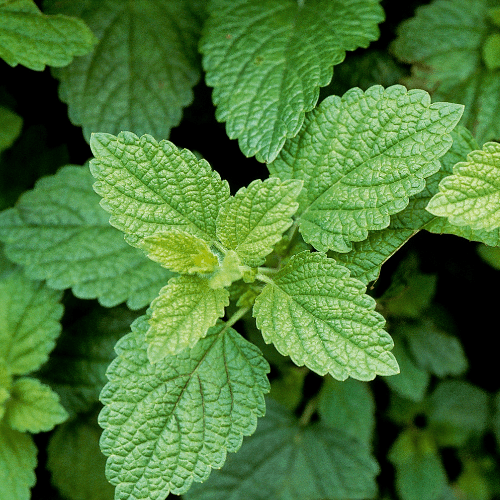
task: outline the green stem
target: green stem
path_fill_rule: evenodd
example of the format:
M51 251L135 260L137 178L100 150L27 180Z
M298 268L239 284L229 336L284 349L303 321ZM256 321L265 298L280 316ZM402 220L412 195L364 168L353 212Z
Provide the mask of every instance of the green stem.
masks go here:
M309 423L312 417L316 411L318 406L318 397L314 397L308 401L299 419L299 425L302 426L307 426Z
M247 313L250 309L250 307L243 307L239 309L226 321L223 331L225 331L229 328L231 327Z

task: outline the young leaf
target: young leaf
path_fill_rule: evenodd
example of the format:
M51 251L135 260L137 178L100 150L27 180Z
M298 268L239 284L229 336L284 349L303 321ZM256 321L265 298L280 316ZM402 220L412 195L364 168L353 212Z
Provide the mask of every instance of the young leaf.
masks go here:
M196 276L186 276L173 277L166 286L161 290L159 295L151 304L149 321L150 327L146 334L146 339L149 345L147 351L150 362L155 363L168 356L177 354L187 347L192 348L202 338L207 334L207 330L215 324L218 318L224 315L224 309L229 303L229 293L225 288L215 289L211 288L207 279Z
M267 255L272 251L272 247L280 240L282 235L292 224L292 216L298 208L296 201L302 187L302 182L293 180L282 182L278 179L271 178L264 181L255 180L247 187L242 188L224 204L218 216L217 223L217 235L221 243L226 247L235 251L244 263L250 266L256 267L263 264Z
M226 452L236 452L241 445L243 436L255 432L257 417L264 415L265 405L263 394L269 391L269 383L266 376L269 366L257 348L248 342L232 329L220 324L210 329L206 337L200 340L193 349L186 349L176 356L168 357L155 364L149 362L146 351L145 334L148 328L146 317L142 316L132 326L132 332L120 340L116 345L117 356L108 369L109 382L102 391L101 399L105 406L100 415L99 421L104 430L101 440L101 450L108 456L106 473L109 481L116 486L116 498L140 499L149 498L165 498L169 493L184 494L194 481L203 482L208 476L212 468L221 468L226 458Z
M210 243L216 239L216 220L220 207L230 196L228 184L215 172L205 160L199 160L188 150L180 150L170 142L165 140L158 143L148 134L140 138L129 132L121 132L117 137L107 134L93 134L90 143L95 159L90 162L91 171L97 181L94 185L95 191L104 198L100 204L111 214L110 223L125 233L127 241L133 245L138 245L140 240L155 233L179 229L201 238Z
M398 36L392 47L394 53L403 62L412 64L412 76L406 81L410 87L425 88L432 92L435 101L449 101L465 104L465 109L462 123L472 131L480 144L500 138L500 128L498 117L500 106L498 99L500 88L500 77L498 71L490 69L483 62L483 48L492 29L488 22L488 12L490 5L489 0L436 0L417 9L414 17L402 23L398 29Z
M64 408L60 404L58 395L47 386L43 384L36 379L28 377L23 377L18 379L14 382L10 391L10 398L5 406L6 410L4 419L9 424L11 428L23 432L28 431L34 433L51 430L56 425L61 423L67 419L68 415Z
M21 132L23 121L21 117L14 112L0 105L0 154L11 146L17 138Z
M61 81L59 94L61 99L68 104L69 117L74 124L83 126L84 137L89 140L91 132L106 132L116 134L123 130L129 130L139 135L146 133L162 138L168 138L171 129L180 123L183 108L193 101L192 89L200 77L200 65L197 50L203 12L202 3L189 0L144 0L140 3L119 0L75 2L71 0L52 0L47 5L48 11L77 15L86 21L99 40L93 53L75 60L71 65L53 73Z
M401 433L389 452L389 459L394 465L396 469L396 487L401 500L434 500L441 497L447 484L446 473L440 458L435 444L430 436L426 433L417 429L408 429Z
M331 249L340 252L349 252L353 242L365 240L370 230L380 230L389 226L390 216L406 209L410 197L425 189L425 179L439 170L440 164L438 160L452 145L450 134L460 118L463 110L463 106L447 103L431 103L429 94L420 90L407 91L403 86L397 85L384 89L380 86L373 86L364 93L355 87L342 97L330 96L308 115L300 132L295 138L288 140L277 159L268 166L272 175L285 179L303 179L304 189L299 201L299 228L305 240L319 250L325 251Z
M258 160L265 162L273 161L287 138L295 136L303 123L305 113L314 108L319 97L319 88L328 84L331 79L333 66L343 62L345 51L367 46L379 36L378 24L384 20L384 14L377 0L316 0L304 2L294 2L286 0L248 2L244 0L213 0L209 5L210 14L200 43L207 84L214 87L213 100L217 107L216 116L219 121L227 121L226 129L230 139L238 138L241 151L247 156L256 155Z
M23 375L39 368L47 359L61 330L60 320L63 313L63 307L60 303L61 293L49 289L41 283L29 280L23 274L20 268L16 268L10 272L0 275L0 361L4 362L9 373L13 375Z
M37 463L37 449L30 435L12 429L0 420L0 483L2 486L2 500L28 500L31 498L30 489L36 482L35 470Z
M38 181L34 189L23 194L15 207L0 213L0 240L4 241L6 254L13 261L24 266L26 274L33 279L45 279L50 287L57 289L71 288L76 296L82 298L98 298L102 305L112 307L126 300L131 308L137 309L148 305L172 274L146 258L141 251L130 247L123 239L123 235L109 224L107 214L99 207L99 198L92 190L92 177L86 167L66 166L53 176L44 177Z
M453 174L444 178L439 185L440 192L431 199L427 207L428 211L437 216L447 217L450 223L460 226L466 225L473 229L491 231L500 227L500 145L496 143L486 143L482 150L474 151L469 154L466 162L457 163L453 170Z
M393 345L392 338L383 330L385 319L375 311L375 301L365 293L366 287L359 281L350 277L347 269L320 253L303 252L292 257L286 266L274 276L256 299L253 313L267 343L272 343L281 354L288 355L299 366L305 365L320 375L329 374L341 381L350 376L360 380L371 380L377 375L393 375L399 372L397 363L390 351Z
M11 66L21 64L33 70L42 71L46 65L58 67L68 65L75 56L81 56L90 52L97 40L91 31L81 19L60 15L51 16L45 15L41 12L33 0L0 0L0 56Z
M194 485L185 496L187 500L227 500L248 498L254 500L279 500L300 499L321 500L325 498L352 499L372 498L376 492L375 477L379 471L378 465L370 454L368 448L352 437L338 430L316 424L309 426L300 426L292 414L269 399L265 418L260 420L256 432L244 442L240 451L233 456L229 456L226 465L219 471L214 471L208 481L201 485Z
M174 272L191 274L198 273L210 273L214 270L218 263L217 257L213 254L205 241L183 231L178 230L155 233L155 234L148 236L138 243L138 246L147 251L149 258Z
M104 472L106 460L99 447L99 439L102 431L97 424L95 411L88 415L67 422L57 427L50 439L47 449L48 458L47 467L51 474L51 481L59 490L62 495L70 500L81 500L85 499L98 500L114 500L114 489L106 479Z

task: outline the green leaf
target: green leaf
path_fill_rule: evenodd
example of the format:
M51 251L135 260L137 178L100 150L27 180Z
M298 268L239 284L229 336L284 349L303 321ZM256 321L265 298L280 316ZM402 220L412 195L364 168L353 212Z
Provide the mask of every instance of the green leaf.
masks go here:
M154 261L160 263L162 266L175 272L192 274L197 273L211 273L218 264L218 259L211 251L206 242L188 233L178 230L173 230L155 234L148 236L139 242L138 246L148 252L148 257Z
M440 164L438 160L452 145L450 134L460 118L463 110L462 106L446 103L430 103L430 96L422 90L407 91L403 86L396 85L384 90L381 86L373 86L364 93L358 88L351 89L342 97L330 96L308 115L300 132L295 138L288 140L277 159L268 166L272 175L285 179L300 179L304 181L304 189L299 201L299 228L305 240L319 250L351 251L353 242L365 240L370 230L380 230L389 227L390 217L408 207L409 198L425 189L425 179L439 170Z
M49 16L42 13L33 0L0 0L0 56L11 66L21 64L33 70L43 70L46 65L59 67L69 64L75 56L81 56L90 52L97 40L85 23L80 19L61 15Z
M197 276L179 276L171 279L168 284L161 290L159 295L152 303L149 312L149 328L146 334L148 345L147 355L151 363L157 363L167 356L176 355L186 348L192 348L202 338L206 335L209 328L215 325L217 319L224 315L224 309L229 303L229 292L224 289L214 289L210 287L208 280Z
M111 307L127 300L129 307L137 309L148 305L172 274L146 258L141 251L130 247L124 240L121 233L109 225L108 216L99 206L99 198L92 190L92 177L86 167L66 166L53 176L44 177L38 181L34 189L23 194L14 208L0 212L0 239L6 243L6 255L13 261L25 267L26 274L32 279L45 279L50 287L60 290L69 287L78 298L98 298L102 306Z
M182 109L193 102L193 87L200 79L200 65L197 50L203 12L202 3L191 0L142 0L138 2L124 2L120 0L74 2L70 0L52 0L48 5L49 11L77 15L87 22L99 41L93 53L77 59L69 66L53 73L61 81L59 93L61 99L68 104L69 117L74 124L83 126L84 137L89 140L91 132L106 132L116 134L123 130L129 130L139 135L149 133L161 138L168 138L171 128L181 123Z
M497 442L497 446L500 450L500 392L497 392L497 393L494 398L494 407L493 426L493 430L495 434Z
M408 349L404 342L403 338L399 335L394 335L395 343L393 353L397 360L400 368L400 373L394 376L384 379L389 387L403 398L416 402L422 401L426 393L430 380L430 375L427 371L416 365L412 358L409 356Z
M498 71L488 68L483 57L483 48L492 30L488 20L489 0L435 0L430 4L418 8L414 17L403 22L398 29L398 36L392 47L394 54L403 62L412 64L412 76L406 82L409 87L425 88L432 92L435 101L449 101L464 104L465 108L462 124L471 130L480 144L500 138L500 124L498 117L500 110L498 95L500 88L500 76Z
M495 269L500 270L500 248L496 247L492 247L484 245L480 245L477 249L479 256L486 262Z
M217 268L209 279L208 283L211 288L218 289L230 286L234 282L241 279L244 275L242 268L241 262L237 254L233 250L229 250L224 257L218 268Z
M18 379L14 382L10 391L10 398L6 404L5 420L12 428L21 432L28 431L34 433L51 430L54 426L63 422L68 418L68 414L60 404L58 395L45 385L36 379L28 377L23 377Z
M256 155L259 161L273 161L287 138L297 134L304 120L305 113L313 109L318 100L319 88L328 84L332 77L333 67L344 60L345 51L367 46L379 36L378 24L385 18L378 0L316 0L304 2L256 0L250 3L244 0L213 0L209 5L210 14L200 43L207 84L212 87L217 119L226 122L226 131L230 138L238 138L241 151L247 156Z
M0 361L4 362L9 373L13 375L22 375L35 370L47 360L49 352L53 349L55 342L61 330L60 320L63 313L63 307L59 302L61 298L61 293L48 289L44 284L27 279L19 267L0 275Z
M247 187L242 188L224 204L218 216L217 223L217 236L221 243L226 247L235 251L244 263L250 266L256 267L263 264L267 255L272 251L272 247L281 239L282 235L292 224L292 216L298 208L296 201L302 187L302 182L293 180L282 182L278 179L271 178L263 181L255 180Z
M35 470L37 463L37 449L31 436L12 429L3 422L0 421L0 483L2 486L2 500L31 500L30 489L36 482Z
M365 293L366 287L359 281L350 277L347 269L320 253L303 252L292 257L286 266L275 275L255 301L253 312L266 343L272 343L281 354L288 355L299 366L305 365L320 375L328 373L340 380L344 380L349 376L361 380L371 380L377 375L391 375L399 372L397 363L390 351L393 345L392 338L383 330L385 319L374 310L376 302Z
M215 172L205 160L199 160L187 149L180 150L170 142L165 140L158 142L147 134L140 138L130 132L122 132L117 137L107 134L93 134L90 143L92 151L96 159L91 161L91 171L97 181L94 185L95 191L104 198L100 204L111 214L110 223L127 234L126 239L131 245L138 245L140 240L155 233L179 229L201 238L210 243L216 239L216 220L220 207L230 196L228 184Z
M65 498L72 500L114 500L114 489L106 479L104 471L106 460L99 447L99 441L101 430L97 424L95 412L74 420L66 422L58 427L52 435L47 448L48 458L47 467L51 474L51 481Z
M319 394L319 404L318 408L321 421L326 426L342 431L369 446L372 440L375 423L375 402L368 384L352 379L340 382L327 376ZM388 380L395 378L390 376Z
M439 185L440 192L431 199L427 207L428 211L435 215L447 217L450 223L460 226L466 225L473 229L491 231L500 227L500 145L496 143L486 143L481 150L471 152L467 157L468 161L456 164L453 170L453 174L444 178Z
M396 469L396 487L400 500L435 500L443 495L447 482L446 473L432 438L426 433L417 429L408 429L401 433L389 452L389 459L394 465Z
M488 394L480 388L462 380L446 380L440 382L430 397L428 415L429 426L433 429L436 438L441 446L462 446L469 437L479 436L485 431L488 424L489 410Z
M241 449L236 455L228 457L227 462L222 470L213 472L208 481L201 485L194 485L185 496L187 500L211 500L215 498L222 500L242 499L263 500L321 500L325 498L352 499L372 498L376 492L375 477L379 471L377 464L369 452L367 447L352 437L338 430L316 424L309 426L300 426L291 413L269 400L266 416L260 420L255 434L245 440Z
M115 357L114 347L117 340L130 330L130 324L138 315L123 307L106 310L99 309L78 319L68 325L68 320L63 332L50 356L49 360L36 375L41 381L48 384L51 388L59 394L62 405L73 418L75 414L89 411L99 400L99 395L107 380L105 373L108 366Z
M176 356L168 357L155 364L149 362L146 351L145 334L149 326L144 315L132 324L132 332L120 340L116 346L117 356L108 369L109 382L102 391L101 399L105 406L100 415L100 424L104 429L101 441L101 450L108 456L106 473L109 481L116 486L116 497L132 499L164 498L170 493L181 494L187 491L193 481L200 482L206 480L212 468L221 468L228 452L235 452L240 448L243 436L255 432L257 417L264 415L265 405L263 394L269 391L269 383L266 376L269 366L257 348L244 339L232 329L220 324L210 329L206 337L200 340L192 350L186 349Z
M12 111L0 105L0 154L11 146L17 138L21 132L23 122L22 118Z

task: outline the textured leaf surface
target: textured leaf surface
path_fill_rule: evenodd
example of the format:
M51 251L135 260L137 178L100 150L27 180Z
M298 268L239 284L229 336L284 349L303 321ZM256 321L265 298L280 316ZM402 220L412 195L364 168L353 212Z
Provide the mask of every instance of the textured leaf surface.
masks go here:
M321 390L318 408L322 423L331 428L340 430L362 442L369 446L371 442L375 425L375 404L374 399L368 384L356 380L350 379L340 382L329 377L327 377ZM390 376L388 380L395 378Z
M106 479L104 471L106 459L99 449L99 439L102 431L97 424L95 412L67 422L58 427L51 436L47 450L48 456L47 467L51 474L51 481L65 498L72 500L114 500L114 489Z
M104 429L101 444L102 452L108 456L106 474L111 483L115 485L117 498L161 500L169 493L181 494L187 491L193 481L201 482L207 478L212 468L221 468L228 452L235 452L241 445L243 435L250 435L255 431L257 418L263 415L265 410L264 394L270 389L266 374L270 368L257 348L245 340L232 329L217 324L192 350L187 349L174 357L169 357L153 365L147 358L145 336L148 325L144 315L133 324L132 332L119 341L116 348L118 356L108 370L109 383L103 389L101 400L106 405L100 415L100 424Z
M93 134L90 145L96 159L91 161L91 171L97 181L94 185L95 191L103 197L101 204L111 215L110 222L116 227L126 233L129 243L137 245L139 240L154 233L176 229L183 230L210 242L216 239L216 220L220 207L229 197L229 187L204 159L199 160L188 150L180 150L170 142L165 140L158 143L150 135L145 135L140 138L130 132L122 132L117 137L107 134Z
M414 17L402 23L398 29L398 37L392 46L394 54L402 61L412 64L412 76L407 82L409 86L428 89L433 92L433 100L457 102L466 105L462 123L472 131L480 144L500 137L500 122L498 118L500 107L498 96L500 89L500 76L497 71L489 69L484 63L483 54L483 47L492 29L487 19L489 4L488 0L436 0L430 4L418 8Z
M374 310L376 302L365 293L366 287L359 281L350 277L347 269L320 253L302 252L292 258L286 266L273 277L273 281L267 284L255 302L254 315L267 343L273 343L279 352L290 357L299 366L305 365L320 375L328 373L340 380L344 380L349 376L362 380L371 380L377 375L390 375L398 373L398 365L390 351L393 345L392 338L383 330L385 319Z
M63 307L60 303L61 293L47 288L44 284L27 279L23 274L20 268L16 268L10 272L6 272L0 275L0 365L3 360L9 373L15 375L22 375L35 370L47 360L49 352L53 349L55 342L61 330L60 320L63 313Z
M389 453L389 459L394 465L396 469L396 487L401 500L433 500L441 497L447 484L446 473L434 443L428 435L421 431L409 429L402 432L392 447Z
M268 409L265 417L260 420L256 433L245 440L240 451L233 456L228 457L227 464L219 471L214 471L208 481L201 485L195 485L186 495L187 500L228 500L248 498L254 500L321 500L325 498L341 498L357 499L372 498L376 493L375 477L379 471L377 464L369 452L367 447L343 432L317 424L302 428L292 415L275 403L268 401Z
M149 360L154 364L169 355L174 355L188 347L194 347L198 340L206 335L208 328L214 326L218 318L224 315L224 309L229 303L229 292L225 289L214 289L209 286L208 280L197 276L179 276L171 279L168 284L161 290L159 295L151 304L149 321L150 327L146 335L146 339L149 345L147 351Z
M410 197L425 189L425 179L438 171L440 167L439 159L452 145L450 134L462 115L462 106L446 103L430 103L430 97L426 92L418 90L408 91L402 86L397 85L384 89L380 86L371 87L364 93L358 88L351 89L342 97L330 96L308 115L300 132L295 138L288 140L277 159L268 166L272 175L285 179L300 179L304 181L304 190L300 198L299 217L300 230L305 240L319 250L331 249L340 252L348 252L352 247L352 242L366 240L369 230L380 230L389 227L390 216L407 208Z
M282 235L292 224L291 217L299 207L296 201L303 184L299 181L282 181L272 178L264 181L255 180L247 187L242 188L223 205L217 220L217 235L220 241L229 249L235 250L238 255L245 264L255 267L263 264L267 255L272 251L272 247L280 240Z
M63 406L73 418L77 413L88 412L99 400L99 395L107 380L105 373L108 366L115 357L114 346L118 339L130 331L130 324L138 315L123 307L106 310L101 310L88 314L69 325L67 321L63 332L57 342L56 348L52 351L48 362L38 371L37 376L59 394Z
M240 149L247 156L257 155L258 161L273 161L287 138L295 136L303 123L305 113L315 107L319 94L319 88L328 84L331 79L333 66L343 61L346 50L354 50L359 47L365 47L379 36L378 25L385 18L377 0L314 0L306 2L276 1L214 0L210 5L210 17L204 29L204 35L200 43L207 84L214 87L213 100L217 107L216 116L219 121L225 121L229 138L239 138Z
M435 195L430 201L426 209L435 215L447 217L452 224L460 226L466 225L473 229L489 231L500 227L500 145L496 143L486 143L481 150L472 152L468 155L467 162L458 163L453 170L453 174L444 178L439 185L440 192Z
M21 117L14 112L0 105L0 154L12 145L21 132L23 121Z
M28 377L23 377L16 380L13 384L10 393L10 398L6 405L5 421L14 429L23 432L28 431L34 433L51 430L56 425L61 423L67 419L68 414L60 404L58 395L47 386L43 384L36 379Z
M124 240L121 233L109 225L108 216L99 205L99 198L92 190L92 177L86 167L65 166L55 175L39 179L34 190L24 193L15 207L0 213L0 239L6 243L5 252L11 260L25 267L26 274L33 279L45 279L50 287L57 289L71 288L76 296L87 299L98 298L102 305L110 307L127 300L130 307L137 309L148 305L172 274L146 258L141 251L130 247Z
M14 66L21 64L33 70L43 70L46 65L58 67L68 65L75 56L81 56L90 52L97 40L85 23L80 19L59 15L51 16L43 14L32 0L0 0L0 55L9 65Z
M191 274L198 273L210 273L214 270L218 263L217 257L213 254L205 241L198 238L185 232L177 230L178 231L170 231L154 234L145 238L138 244L141 248L147 251L149 258L174 272Z
M30 489L36 482L36 478L34 470L37 464L37 450L32 437L29 435L12 429L0 421L0 483L2 486L2 500L28 500L31 498Z
M106 132L116 134L123 130L129 130L139 135L150 133L160 138L167 138L171 129L180 123L183 108L193 101L192 88L200 78L199 58L197 48L201 27L202 3L195 0L142 0L138 2L125 2L119 0L76 2L69 0L51 0L48 6L50 11L77 15L86 21L99 40L94 52L75 61L69 66L55 72L55 76L60 80L60 98L69 105L69 116L72 122L83 127L84 136L89 139L91 132Z

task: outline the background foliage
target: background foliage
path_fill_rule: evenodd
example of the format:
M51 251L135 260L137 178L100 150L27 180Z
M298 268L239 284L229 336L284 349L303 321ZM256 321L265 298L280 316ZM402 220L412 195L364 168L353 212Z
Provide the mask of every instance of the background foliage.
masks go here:
M317 112L311 110L330 95L342 96L349 88L400 83L431 92L434 100L466 104L462 127L453 132L454 147L440 160L446 173L485 142L500 139L498 118L500 77L499 6L487 0L383 1L347 1L337 31L348 39L339 47L321 21L324 12L309 14L290 54L279 53L280 38L291 0L278 0L254 31L260 50L272 55L267 82L294 68L303 78L303 92L290 109L279 104L301 84L262 97L252 71L245 82L232 82L231 75L239 61L231 61L218 37L229 30L218 17L211 17L212 29L201 33L207 16L205 0L144 2L51 0L40 2L0 0L0 40L7 41L8 9L19 9L31 16L66 14L82 19L65 28L65 18L57 17L57 33L80 33L76 40L54 38L41 50L44 64L34 62L23 44L23 60L13 58L16 39L0 44L0 233L8 258L0 247L0 461L0 484L9 484L10 466L22 471L14 498L34 498L112 500L114 489L104 477L105 458L99 448L99 395L105 383L146 357L138 342L147 331L142 314L172 273L142 257L142 251L127 244L120 233L109 225L106 211L88 209L99 201L86 163L92 155L88 142L91 132L150 134L200 154L228 183L232 192L270 174L263 161L272 161L271 172L287 172L286 154L278 157L280 146ZM452 229L430 214L414 228L407 223L410 212L427 203L431 195L425 189L411 200L409 208L390 219L395 248L408 241L383 267L379 278L368 287L393 339L401 374L365 382L351 379L341 382L297 366L264 342L252 319L244 317L234 327L263 352L270 365L266 415L237 453L228 453L224 467L203 483L193 483L185 499L302 499L377 498L381 500L500 500L500 381L495 343L500 265L498 222L477 222L470 210L465 215L469 227ZM255 376L255 417L262 415L265 366L253 361L253 348L230 328L224 335L225 345L236 346L248 356L248 372ZM353 275L368 283L379 273L339 252L350 240L339 238L331 255L350 266ZM236 10L237 2L216 0L220 12L232 11L230 30L245 30L246 9ZM275 126L274 140L262 143L241 125L249 108L256 112L255 128L265 135ZM242 423L240 433L227 430L229 452L238 448L240 434L249 434ZM182 371L188 362L180 358L178 367L158 366L169 384L175 377L167 369ZM376 241L351 241L360 254ZM213 364L219 362L223 342L215 341ZM119 384L100 395L104 403L120 389ZM214 461L224 462L214 433ZM246 381L228 374L236 391ZM348 38L358 21L369 26ZM207 476L206 464L197 464L196 475ZM101 444L105 449L115 437L108 433ZM257 69L265 60L249 53ZM216 332L217 325L202 342L209 345ZM467 164L481 163L483 154L476 154ZM314 64L323 69L316 74L305 71ZM439 177L429 177L427 188L437 185ZM113 416L110 409L101 416L101 424ZM246 96L236 107L234 93ZM295 116L283 126L283 116ZM493 193L487 202L499 204Z

